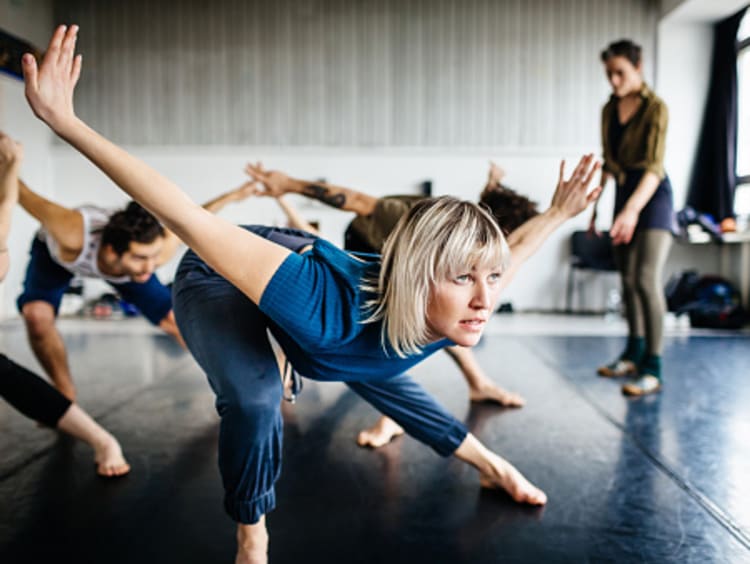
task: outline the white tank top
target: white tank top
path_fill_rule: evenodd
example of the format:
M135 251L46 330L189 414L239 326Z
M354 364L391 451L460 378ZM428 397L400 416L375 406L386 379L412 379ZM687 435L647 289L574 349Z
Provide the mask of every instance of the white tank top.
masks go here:
M67 270L82 277L97 278L116 283L124 283L132 281L129 276L114 277L103 274L98 268L97 259L101 243L101 238L103 229L113 212L93 206L86 205L75 209L83 216L83 245L80 254L71 262L63 261L60 257L60 249L57 241L42 228L39 232L40 239L45 242L53 260Z

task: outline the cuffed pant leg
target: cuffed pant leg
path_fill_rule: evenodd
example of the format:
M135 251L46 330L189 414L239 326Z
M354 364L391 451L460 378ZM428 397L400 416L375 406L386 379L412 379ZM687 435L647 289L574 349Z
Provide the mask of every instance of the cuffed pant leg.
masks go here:
M267 319L251 301L232 285L205 266L196 262L188 268L183 262L176 279L173 291L175 317L182 335L191 353L206 373L216 396L216 406L221 419L219 445L219 466L225 491L224 507L233 520L246 524L253 524L275 507L275 483L281 471L282 429L280 406L282 391L277 363L266 334Z

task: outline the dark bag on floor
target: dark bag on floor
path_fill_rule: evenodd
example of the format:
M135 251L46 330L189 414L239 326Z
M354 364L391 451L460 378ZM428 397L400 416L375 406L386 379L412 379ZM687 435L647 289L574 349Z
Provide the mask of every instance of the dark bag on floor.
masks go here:
M700 275L694 270L686 270L672 275L665 286L665 295L667 303L667 309L671 312L677 312L687 304L692 302L696 299L694 293L700 279Z
M693 290L693 300L677 310L678 314L685 312L689 314L691 326L699 328L738 329L742 327L747 319L746 313L741 304L740 295L737 289L727 280L719 276L705 275L699 279Z

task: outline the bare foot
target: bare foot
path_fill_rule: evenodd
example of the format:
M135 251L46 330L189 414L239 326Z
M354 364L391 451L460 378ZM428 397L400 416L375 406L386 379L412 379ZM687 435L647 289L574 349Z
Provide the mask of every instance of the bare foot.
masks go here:
M130 470L130 466L125 459L122 453L121 448L118 442L111 434L106 439L94 446L95 452L95 461L97 474L104 477L116 477L126 475Z
M470 388L470 400L474 402L493 402L505 407L522 407L526 404L523 397L516 393L507 391L498 386L493 383L488 383L478 388Z
M499 457L494 456L492 474L480 474L480 486L491 489L501 489L507 492L516 502L534 505L544 505L547 501L547 497L545 493L532 484L516 469L511 464Z
M404 434L404 429L391 419L387 417L382 416L375 425L368 429L361 431L357 438L358 445L364 447L368 446L374 448L378 448L388 443L397 436Z

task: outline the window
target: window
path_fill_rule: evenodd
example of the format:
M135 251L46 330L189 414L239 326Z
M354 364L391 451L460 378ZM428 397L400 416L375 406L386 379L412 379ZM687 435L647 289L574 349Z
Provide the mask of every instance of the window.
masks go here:
M738 99L737 152L736 164L737 184L735 190L735 214L739 216L750 217L750 9L743 18L739 28L737 37L738 43L737 68L738 74Z

